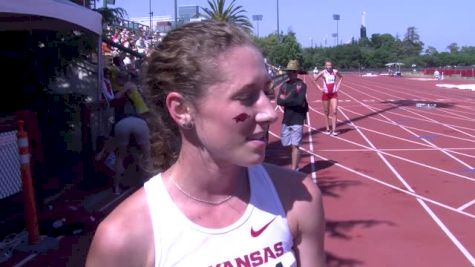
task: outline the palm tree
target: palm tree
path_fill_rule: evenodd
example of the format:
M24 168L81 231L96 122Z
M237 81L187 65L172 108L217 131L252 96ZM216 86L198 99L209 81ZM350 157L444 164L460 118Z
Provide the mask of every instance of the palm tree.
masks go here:
M202 8L208 18L219 21L223 21L233 23L243 28L248 32L252 32L253 27L247 16L242 14L246 12L241 5L236 5L236 0L232 0L230 4L225 8L225 4L226 0L208 0L208 5L209 3L210 8Z
M103 8L99 8L95 9L95 11L101 14L102 18L103 24L107 25L120 24L120 23L127 15L127 13L125 9L121 8L115 8L101 7Z

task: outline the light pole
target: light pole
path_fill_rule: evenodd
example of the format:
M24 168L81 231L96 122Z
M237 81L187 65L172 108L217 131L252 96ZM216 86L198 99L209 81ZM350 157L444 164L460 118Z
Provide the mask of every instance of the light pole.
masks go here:
M257 15L253 15L252 18L255 22L256 20L257 32L257 37L259 37L259 22L262 21L263 15L259 15L261 14Z
M174 13L175 17L175 29L177 26L177 21L178 23L177 14L177 0L174 0L174 11L175 15Z
M279 0L277 0L277 35L279 41L280 39L280 34L279 19Z
M152 27L152 23L153 13L151 7L151 0L149 0L149 8L150 24L150 31L154 30L153 29Z
M339 34L338 23L340 19L340 15L338 14L333 14L333 20L335 20L337 24L336 39L337 46L339 43Z

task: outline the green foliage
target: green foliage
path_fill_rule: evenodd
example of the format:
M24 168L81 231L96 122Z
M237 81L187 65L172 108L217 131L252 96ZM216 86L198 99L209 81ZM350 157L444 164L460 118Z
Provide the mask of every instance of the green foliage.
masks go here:
M121 8L115 8L101 7L94 10L102 15L102 21L103 25L110 25L119 24L126 16L127 18L127 13L125 9Z
M281 41L279 41L279 37L275 33L262 38L254 37L255 42L261 49L264 55L270 63L280 66L286 66L289 60L293 59L297 59L302 65L304 59L301 47L296 38L295 33L289 31L288 35L280 36Z
M475 65L475 46L460 47L455 43L448 44L447 50L450 52L439 52L434 47L428 46L422 55L424 43L420 39L416 27L409 27L405 35L403 40L390 34L374 34L369 38L362 39L357 42L353 41L349 44L342 45L331 47L307 48L302 50L295 38L295 34L291 32L281 38L280 43L275 33L266 37L260 38L255 37L255 43L260 47L270 63L277 65L285 66L289 59L295 58L299 59L304 69L311 70L316 66L321 69L326 59L331 59L335 67L343 69L376 68L384 68L386 63L393 62L404 62L406 67L415 64L419 67L435 67L451 65L452 66L470 66Z
M236 0L231 0L230 4L225 8L226 0L208 0L209 8L202 8L208 18L213 20L222 21L233 23L241 27L251 34L253 27L247 16L244 15L246 12L241 5L236 5Z

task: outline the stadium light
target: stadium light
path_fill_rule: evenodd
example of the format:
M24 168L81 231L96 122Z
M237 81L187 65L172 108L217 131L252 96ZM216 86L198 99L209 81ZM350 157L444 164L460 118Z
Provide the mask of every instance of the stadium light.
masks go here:
M149 8L150 24L150 31L153 31L152 24L153 13L151 7L151 0L149 0Z
M280 34L279 19L279 0L277 0L277 35L279 41L280 39Z
M259 15L261 14L257 15L253 15L252 18L255 22L256 20L257 30L257 37L259 37L259 22L262 21L263 15Z
M336 45L340 44L339 43L339 30L338 23L340 19L340 15L338 14L333 14L333 20L335 20L337 24L336 39Z
M174 0L174 6L175 20L175 29L177 26L178 21L177 19L177 15L178 17L177 12L177 0Z

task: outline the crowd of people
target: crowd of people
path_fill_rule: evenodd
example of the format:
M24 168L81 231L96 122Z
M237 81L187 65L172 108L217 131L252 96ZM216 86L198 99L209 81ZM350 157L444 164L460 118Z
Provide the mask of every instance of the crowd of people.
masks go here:
M156 31L151 31L139 26L133 29L125 27L115 26L107 26L106 31L106 37L113 42L122 46L130 49L140 54L148 55L154 45L157 45L163 38L164 34ZM109 53L113 56L118 55L121 51L115 47L107 46L106 53Z

